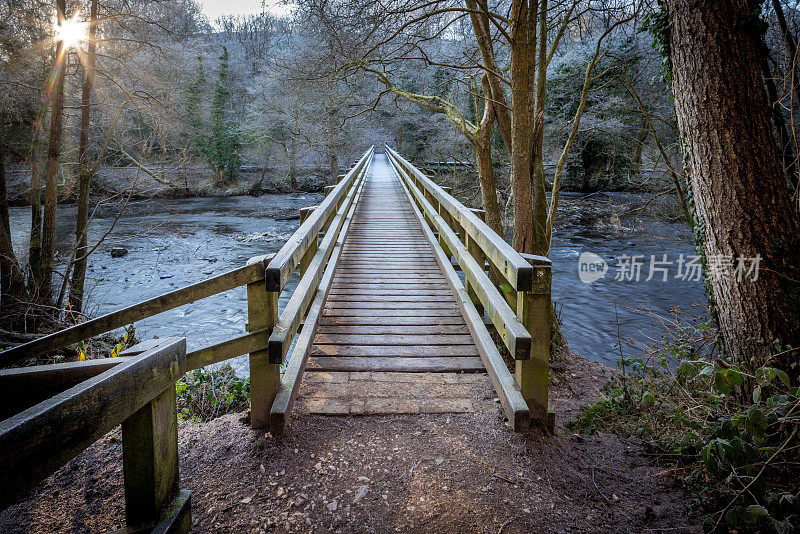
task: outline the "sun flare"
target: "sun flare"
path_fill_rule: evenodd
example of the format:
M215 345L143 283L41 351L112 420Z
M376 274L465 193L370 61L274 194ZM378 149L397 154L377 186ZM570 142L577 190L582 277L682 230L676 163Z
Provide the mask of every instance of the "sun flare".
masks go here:
M74 18L64 20L61 25L56 28L57 34L56 39L63 42L65 47L73 47L87 38L87 23L79 21Z

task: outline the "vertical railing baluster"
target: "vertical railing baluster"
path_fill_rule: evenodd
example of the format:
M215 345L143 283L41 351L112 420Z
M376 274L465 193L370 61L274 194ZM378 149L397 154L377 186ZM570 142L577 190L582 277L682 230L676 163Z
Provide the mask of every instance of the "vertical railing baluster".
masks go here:
M280 364L270 364L266 346L261 350L249 354L251 407L250 420L251 428L264 428L268 426L270 410L279 386L280 374ZM267 292L266 283L264 279L247 284L248 321L246 328L248 332L274 328L278 318L278 302L279 292ZM264 261L260 256L249 261Z

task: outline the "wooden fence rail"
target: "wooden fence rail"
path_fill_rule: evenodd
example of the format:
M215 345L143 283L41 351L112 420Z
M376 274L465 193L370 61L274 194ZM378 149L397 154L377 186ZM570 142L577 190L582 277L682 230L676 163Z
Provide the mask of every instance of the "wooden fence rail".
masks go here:
M474 309L485 311L516 363L515 381L532 417L552 430L553 420L548 404L550 340L550 311L551 263L548 258L518 253L486 224L475 211L466 207L388 146L386 151L392 165L404 184L411 201L418 207L425 222L438 236L438 240L446 254L453 257L465 276L464 292L468 295ZM507 413L520 411L513 401L514 393L508 389L508 373L495 350L479 343L485 365ZM468 322L477 341L483 338L483 320ZM459 281L453 284L455 290L461 290ZM464 311L469 320L472 309ZM452 267L448 256L446 263Z
M141 354L0 422L0 509L12 503L105 434L122 424L123 462L126 525L131 529L151 529L163 532L187 532L191 524L189 491L179 491L177 425L175 383L186 371L186 347L184 338L169 338L162 340Z

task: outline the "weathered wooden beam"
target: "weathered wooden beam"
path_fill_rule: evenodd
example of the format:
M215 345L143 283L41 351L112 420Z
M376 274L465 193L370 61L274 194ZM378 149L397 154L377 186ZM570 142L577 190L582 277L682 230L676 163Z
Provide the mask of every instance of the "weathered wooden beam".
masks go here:
M176 393L174 381L164 391L122 422L123 464L126 526L133 527L148 526L158 520L162 512L179 491L178 463L178 445L176 411Z
M489 228L476 214L469 210L396 152L387 146L386 150L391 160L395 160L396 165L404 167L410 175L414 175L416 183L422 184L422 189L426 197L431 196L448 211L453 218L457 219L467 232L484 251L488 259L496 265L514 290L529 290L531 285L532 271L531 266L504 239Z
M264 279L265 267L274 255L265 255L258 261L199 282L161 295L62 330L16 347L0 352L0 365L10 365L29 358L34 357L127 325L192 302L253 282Z
M169 389L186 372L185 339L164 338L157 347L110 369L22 412L0 422L0 509L4 508L74 457L84 449Z
M280 364L288 351L300 322L314 297L314 292L324 271L326 265L333 251L334 246L345 223L348 214L364 182L363 173L354 186L347 195L343 204L333 219L332 223L320 245L318 250L310 262L308 268L295 289L277 323L270 337L268 347L270 363Z
M313 211L317 209L318 206L311 206L307 207L299 208L298 212L299 211L301 223L305 221L313 212Z
M513 431L520 432L529 428L529 410L524 398L516 388L515 383L481 317L473 305L463 285L431 230L426 224L421 224L423 233L433 249L438 263L443 271L448 284L456 295L458 305L474 340L479 354ZM414 197L409 190L408 185L401 180L401 184L412 206L412 209L420 222L425 221L422 213L414 202Z
M279 292L284 286L291 274L297 266L309 247L317 238L320 231L328 220L330 215L338 209L337 205L350 189L358 176L367 168L374 154L374 147L371 147L347 174L346 178L336 185L331 193L327 195L317 208L300 226L270 262L266 270L267 290Z
M233 358L261 350L266 346L271 330L267 329L259 330L235 337L222 342L189 352L186 357L187 361L187 371L189 371L224 361Z
M517 315L532 337L529 359L517 361L515 376L521 392L531 411L531 417L549 432L553 432L554 420L550 417L549 404L549 374L551 322L552 312L551 291L551 267L549 259L538 256L526 255L526 260L531 262L535 269L535 275L532 291L517 293Z
M22 411L79 384L108 370L115 366L128 361L129 357L107 358L77 362L73 362L0 370L0 420Z

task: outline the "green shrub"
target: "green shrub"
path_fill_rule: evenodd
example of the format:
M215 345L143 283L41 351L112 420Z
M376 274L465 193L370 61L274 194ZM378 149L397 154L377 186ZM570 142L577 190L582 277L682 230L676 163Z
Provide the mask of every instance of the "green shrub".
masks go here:
M741 531L794 532L800 523L800 388L781 370L763 366L751 375L721 358L698 358L693 344L677 342L663 345L654 357L621 357L619 363L623 371L605 386L603 399L582 408L571 428L590 433L605 431L644 439L650 451L678 465L677 472L694 495L692 503L693 512L702 519L707 530L734 529Z
M226 414L244 411L249 409L250 392L250 378L242 379L237 376L231 366L227 364L214 370L196 369L186 374L176 383L178 417L184 421L208 421Z

